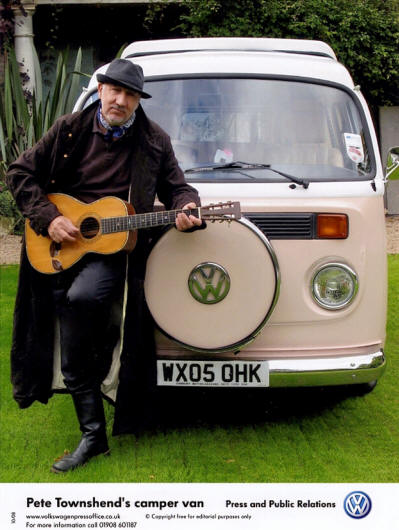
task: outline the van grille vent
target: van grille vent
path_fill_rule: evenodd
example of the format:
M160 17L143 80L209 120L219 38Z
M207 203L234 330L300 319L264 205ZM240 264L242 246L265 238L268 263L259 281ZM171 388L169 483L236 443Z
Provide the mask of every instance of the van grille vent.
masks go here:
M244 216L253 223L270 239L312 239L316 238L315 229L315 214L311 213L244 213Z

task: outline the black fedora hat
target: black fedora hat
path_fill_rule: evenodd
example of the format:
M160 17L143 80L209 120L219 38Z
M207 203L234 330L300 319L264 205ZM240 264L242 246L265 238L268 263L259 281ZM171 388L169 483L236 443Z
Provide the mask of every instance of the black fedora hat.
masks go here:
M135 91L141 94L141 97L146 98L151 98L152 96L143 91L144 77L142 67L125 59L114 59L109 65L105 73L106 74L97 74L97 78L98 82L112 84L124 87Z

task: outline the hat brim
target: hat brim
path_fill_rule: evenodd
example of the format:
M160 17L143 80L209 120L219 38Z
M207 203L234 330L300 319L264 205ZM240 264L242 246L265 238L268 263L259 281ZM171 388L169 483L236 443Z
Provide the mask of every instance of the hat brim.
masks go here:
M101 83L106 83L124 87L137 92L141 95L142 98L147 99L151 98L153 97L149 94L143 91L134 85L121 82L121 81L114 79L104 74L97 74L97 81Z

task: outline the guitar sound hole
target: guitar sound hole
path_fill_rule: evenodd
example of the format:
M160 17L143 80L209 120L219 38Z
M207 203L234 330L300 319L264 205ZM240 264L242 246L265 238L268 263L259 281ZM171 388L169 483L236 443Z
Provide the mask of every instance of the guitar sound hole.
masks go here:
M83 238L87 239L91 239L95 237L98 233L100 228L99 223L97 219L93 217L86 217L82 222L80 226L80 231Z

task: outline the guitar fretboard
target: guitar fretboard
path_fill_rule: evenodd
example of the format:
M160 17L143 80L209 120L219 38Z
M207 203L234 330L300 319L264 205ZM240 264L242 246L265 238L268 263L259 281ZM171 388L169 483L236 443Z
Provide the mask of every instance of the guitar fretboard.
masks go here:
M143 228L147 228L166 225L175 223L176 218L179 213L183 212L188 215L200 216L200 208L196 208L189 210L176 210L152 212L148 213L131 215L129 216L103 218L101 221L101 229L103 234L107 234Z

